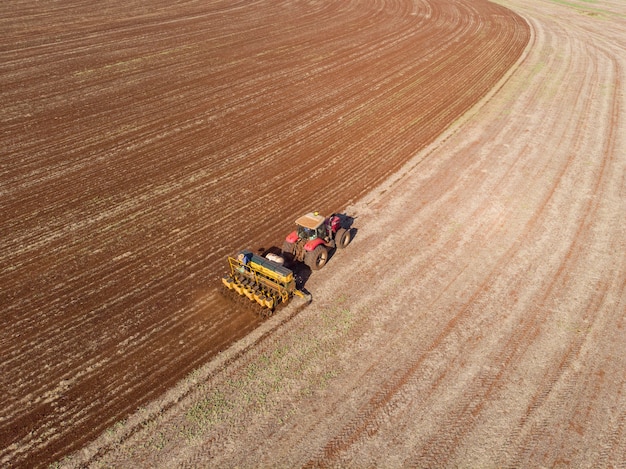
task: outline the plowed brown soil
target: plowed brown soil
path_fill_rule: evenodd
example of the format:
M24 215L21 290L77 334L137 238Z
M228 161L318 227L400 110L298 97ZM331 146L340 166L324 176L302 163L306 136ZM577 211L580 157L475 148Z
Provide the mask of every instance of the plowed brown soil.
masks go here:
M43 6L31 0L12 0L1 4L0 85L2 144L0 204L2 274L0 278L2 380L0 446L1 464L32 465L60 458L145 404L260 323L256 314L219 297L219 280L227 255L239 248L278 245L297 215L314 208L326 212L344 208L396 170L481 97L518 57L528 40L528 25L501 7L484 2L298 2L166 1L48 2Z
M12 33L2 48L3 147L2 174L2 323L2 463L31 466L59 458L111 428L66 461L69 465L305 466L618 466L624 453L624 311L626 307L624 111L624 8L617 2L559 4L539 1L506 3L526 20L502 7L479 0L423 2L194 2L141 4L110 2L96 9L91 3L54 4L43 14L26 1L1 6L3 30ZM326 212L345 208L357 218L354 243L305 283L315 299L309 306L295 302L265 323L219 297L217 280L225 256L237 248L278 243L295 216L314 207ZM437 136L492 88L494 92L430 146ZM526 54L509 78L493 88L532 38ZM186 375L186 379L157 400L151 400ZM243 335L244 339L215 357L216 352Z

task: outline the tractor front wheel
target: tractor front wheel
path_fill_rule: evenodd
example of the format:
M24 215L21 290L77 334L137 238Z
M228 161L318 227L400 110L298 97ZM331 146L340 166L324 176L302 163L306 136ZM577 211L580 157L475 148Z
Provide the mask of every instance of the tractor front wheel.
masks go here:
M305 264L313 270L319 270L324 267L328 259L328 251L325 246L319 245L312 251L306 252L305 257Z

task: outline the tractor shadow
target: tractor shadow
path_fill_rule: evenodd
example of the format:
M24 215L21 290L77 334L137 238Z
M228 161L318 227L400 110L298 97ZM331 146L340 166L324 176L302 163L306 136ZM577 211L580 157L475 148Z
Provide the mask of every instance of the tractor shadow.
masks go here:
M312 271L306 264L295 261L287 261L286 259L284 266L289 269L294 273L294 278L296 282L296 288L306 294L310 295L310 291L306 290L305 285L312 273ZM268 249L262 248L258 248L258 254L266 258L268 253L274 254L278 256L282 256L282 251L279 247L273 246Z
M302 263L296 262L289 267L294 273L294 277L296 282L296 288L303 292L303 293L307 295L312 295L305 287L305 285L312 273L312 270L306 265Z

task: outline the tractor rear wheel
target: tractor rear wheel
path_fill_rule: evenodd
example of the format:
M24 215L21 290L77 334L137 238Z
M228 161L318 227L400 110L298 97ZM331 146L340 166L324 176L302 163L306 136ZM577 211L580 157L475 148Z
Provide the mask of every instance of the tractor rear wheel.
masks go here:
M335 236L336 243L336 247L339 249L343 249L344 248L350 243L351 239L351 234L350 230L344 228L340 228L337 232Z
M328 257L328 251L325 246L319 245L312 251L306 252L304 261L306 265L310 267L313 270L320 270L326 264Z
M291 243L285 240L283 243L282 250L282 256L286 263L289 264L293 262L294 258L294 249L295 243Z
M283 243L282 250L283 253L292 254L293 254L294 245L295 244L285 240Z

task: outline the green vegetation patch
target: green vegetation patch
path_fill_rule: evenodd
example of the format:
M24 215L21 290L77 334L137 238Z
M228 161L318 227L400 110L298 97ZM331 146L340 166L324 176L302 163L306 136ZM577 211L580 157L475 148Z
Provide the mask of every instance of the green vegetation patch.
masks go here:
M622 17L625 15L620 15L603 9L590 7L591 4L597 4L597 0L580 0L576 2L565 0L550 0L554 3L571 8L578 10L582 14L594 17L611 16L618 16Z
M296 412L293 402L285 404L285 395L292 395L296 399L315 398L316 394L325 390L333 380L340 376L343 370L337 368L335 357L337 345L342 342L355 323L355 315L349 307L349 297L343 296L317 314L309 315L303 319L304 324L298 331L281 338L279 342L214 386L199 384L200 395L186 411L182 428L178 434L189 442L205 435L211 430L220 425L227 427L232 424L249 421L253 415L271 415L272 422L280 426Z

